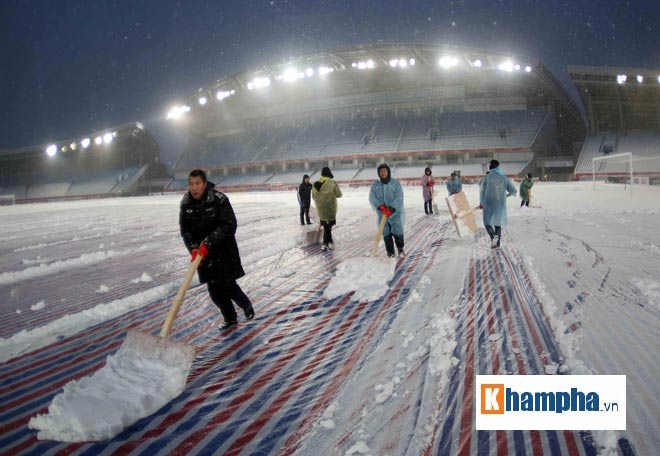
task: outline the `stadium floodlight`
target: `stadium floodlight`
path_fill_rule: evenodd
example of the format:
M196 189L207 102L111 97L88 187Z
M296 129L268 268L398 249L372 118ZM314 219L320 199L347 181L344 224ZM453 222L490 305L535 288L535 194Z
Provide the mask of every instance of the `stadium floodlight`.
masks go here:
M97 145L101 145L103 142L103 138L100 136L99 136L94 139L94 143Z
M511 60L507 60L503 62L498 66L498 68L499 70L507 72L512 72L514 68L514 65L512 61Z
M236 91L233 90L229 91L225 91L221 90L216 93L216 97L218 101L220 101L230 96Z
M410 60L408 61L409 65L414 66L416 64L416 60L414 58L410 58L412 59L408 59Z
M198 103L203 106L207 104L208 100L206 96L202 96L198 98Z
M641 75L637 75L636 78L637 82L641 84L642 82L643 84L644 77Z
M453 56L445 56L441 57L438 63L439 63L440 67L445 68L449 68L454 67L458 65L458 58L457 58Z
M398 66L399 62L399 60L397 59L393 59L389 61L389 63L390 67L394 68Z
M109 144L113 141L114 137L113 137L112 133L105 133L103 136L103 141L105 144Z
M67 146L65 146L67 145L63 146L59 149L63 152L68 152L68 150L69 150Z
M472 62L473 66L478 68L482 67L482 61L479 59L477 59Z
M53 145L55 144L48 146L46 150L47 155L51 157L57 154L57 145Z
M525 65L525 72L530 73L532 70L531 66L527 65L526 67Z
M312 68L308 67L305 71L305 75L308 77L310 77L314 75L314 70Z
M356 68L358 64L357 62L352 62L351 66L354 68Z
M408 63L407 62L405 59L400 59L399 61L399 65L402 69L403 68L407 67Z
M514 68L516 71L520 71L521 67L519 64L516 64L514 67Z
M84 138L81 142L83 149L85 149L89 147L91 142L90 138Z
M368 69L372 69L375 68L375 62L374 64L373 60L368 60L366 63Z
M618 84L622 84L626 82L627 80L627 75L619 74L616 79Z
M180 106L176 106L171 109L168 113L166 117L166 119L175 119L175 120L180 118L186 113L190 111L190 106L186 105L182 105Z
M70 145L70 149L74 151L77 149L77 144L74 142L73 141Z
M247 84L247 86L248 90L252 90L270 86L271 84L271 79L268 77L257 77Z
M335 69L323 66L322 66L318 69L318 73L320 76L324 76L334 71L334 70Z
M366 62L361 62L363 61L359 62L358 61L357 67L359 70L363 70L367 69L367 65Z
M301 72L294 68L289 68L283 72L281 76L282 76L282 80L286 82L294 82L298 80L299 79L304 78L304 73Z

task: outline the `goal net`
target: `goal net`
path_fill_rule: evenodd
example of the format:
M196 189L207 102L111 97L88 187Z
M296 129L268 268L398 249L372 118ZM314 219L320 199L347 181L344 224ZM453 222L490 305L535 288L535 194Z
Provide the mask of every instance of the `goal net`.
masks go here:
M0 194L0 206L4 206L13 205L15 204L15 195L13 194Z
M632 195L633 175L633 156L631 152L616 154L592 158L592 171L593 189L596 190L596 180L600 181L618 183L624 183L624 189L629 188Z

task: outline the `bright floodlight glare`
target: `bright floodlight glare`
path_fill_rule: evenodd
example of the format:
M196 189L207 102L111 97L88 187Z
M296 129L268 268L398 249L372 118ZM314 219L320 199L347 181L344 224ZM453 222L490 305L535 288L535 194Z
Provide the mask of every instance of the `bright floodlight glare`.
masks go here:
M617 76L617 82L618 84L622 84L626 82L627 80L627 76L622 74L618 75Z
M376 66L375 65L373 61L371 60L369 60L366 62L367 68L372 69Z
M208 100L206 96L202 96L198 98L198 103L203 106L207 104Z
M81 142L81 144L84 149L88 148L91 142L90 138L84 138Z
M637 82L641 84L642 82L643 84L644 77L641 75L637 75L636 78Z
M408 61L409 65L414 66L416 64L416 60L414 58L410 58L412 59L408 59L410 60Z
M355 62L354 62L350 65L354 68L355 68L359 65Z
M107 133L103 135L103 142L106 144L108 144L112 142L114 138L112 134L113 133Z
M74 151L77 149L77 144L74 142L73 141L70 145L70 149Z
M478 59L472 62L473 66L478 68L482 67L482 61Z
M525 65L525 72L530 73L532 70L531 66L527 65L526 67Z
M94 141L96 145L101 145L103 142L103 138L100 136L99 136L95 138Z
M395 67L398 65L399 61L398 59L393 59L389 61L389 63L390 67L394 68Z
M253 81L249 82L247 86L249 90L257 89L270 86L272 80L268 77L256 77Z
M298 69L292 68L287 68L282 75L282 79L286 82L292 82L297 81L302 73L297 70ZM255 82L256 84L256 79Z
M367 66L366 62L358 62L357 67L359 70L363 70L367 68Z
M186 105L181 105L183 106L176 106L171 109L168 113L166 119L178 119L184 114L190 111L190 106Z
M310 77L314 75L314 70L311 68L307 68L305 71L305 75L308 77Z
M511 60L507 60L507 61L502 62L498 67L499 70L507 72L512 72L514 68L513 62Z
M439 61L439 65L443 68L449 68L454 67L458 65L458 60L456 57L450 56L443 56Z
M235 93L235 90L232 89L231 91L223 91L221 90L216 93L216 99L220 101L230 96L234 93Z
M318 69L318 71L319 75L324 76L333 71L333 69L328 67L323 66Z
M515 70L518 71L522 68L521 67L519 64L516 64L514 67Z
M47 155L52 157L53 156L57 153L57 145L51 145L47 147L46 151Z
M402 59L399 60L399 65L402 69L403 68L407 67L408 64L406 60Z
M660 84L660 74L657 79L659 84Z
M254 88L254 83L252 82L248 82L247 86L248 90L253 90Z

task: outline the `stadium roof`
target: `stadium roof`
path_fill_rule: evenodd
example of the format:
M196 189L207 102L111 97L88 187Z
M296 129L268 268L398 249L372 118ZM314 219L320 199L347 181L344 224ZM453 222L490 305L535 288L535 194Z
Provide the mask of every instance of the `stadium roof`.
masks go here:
M587 113L589 133L594 134L603 131L652 130L660 131L660 120L658 108L660 104L660 69L652 69L619 67L568 66L568 73L575 84L582 99Z
M564 89L540 61L527 57L467 47L411 44L379 44L348 47L302 55L227 77L201 88L170 106L167 117L180 119L176 124L190 134L208 135L218 131L239 128L247 121L299 116L304 117L312 113L337 113L341 108L365 111L373 109L434 107L459 105L466 110L486 109L482 107L462 105L464 100L479 98L504 105L520 98L523 106L553 106L559 121L583 129L579 113Z

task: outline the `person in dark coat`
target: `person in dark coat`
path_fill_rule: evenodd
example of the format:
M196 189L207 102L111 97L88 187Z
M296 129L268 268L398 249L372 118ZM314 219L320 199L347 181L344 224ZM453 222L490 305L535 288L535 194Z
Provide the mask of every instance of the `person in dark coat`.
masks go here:
M232 207L226 195L214 189L214 184L207 181L206 174L200 168L190 172L188 179L188 191L181 200L179 221L181 236L186 247L191 254L193 262L198 254L203 257L197 271L200 283L206 283L211 299L220 310L224 318L224 324L220 329L225 329L237 324L237 314L232 303L232 300L242 309L247 320L254 318L254 310L250 300L237 283L237 279L245 275L242 265L235 236L237 221Z
M311 203L311 196L312 186L309 175L305 174L303 177L303 180L298 189L298 199L300 207L300 221L301 225L305 225L305 218L307 224L311 224L309 214Z
M432 174L432 170L428 167L427 167L421 179L421 184L423 191L424 206L425 214L433 214L432 206L433 198L433 190L434 180Z
M528 173L524 179L522 180L520 185L521 207L525 204L528 208L530 204L531 194L531 189L533 186L532 174Z

